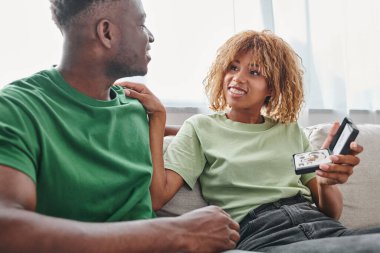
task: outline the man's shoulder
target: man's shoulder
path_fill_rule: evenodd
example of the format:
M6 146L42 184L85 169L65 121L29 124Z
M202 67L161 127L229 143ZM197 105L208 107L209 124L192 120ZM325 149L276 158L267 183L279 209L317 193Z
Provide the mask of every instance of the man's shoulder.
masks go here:
M35 92L35 91L40 90L40 88L43 83L52 82L52 78L53 72L52 70L43 70L29 76L13 81L5 86L1 91L0 89L0 94L1 96L10 95L16 96L20 94L24 94L24 92L32 90Z
M39 115L38 110L45 106L47 101L51 96L47 90L52 88L46 88L52 86L52 81L48 70L44 70L46 71L41 71L30 76L14 81L10 83L0 90L0 110L1 114L11 116L13 117L15 114L20 115L34 115L35 118Z

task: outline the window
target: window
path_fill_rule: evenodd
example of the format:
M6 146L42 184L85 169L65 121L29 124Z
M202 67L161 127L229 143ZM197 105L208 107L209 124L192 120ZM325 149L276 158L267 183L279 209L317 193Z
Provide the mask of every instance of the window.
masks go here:
M149 74L145 77L137 77L130 80L145 82L163 101L166 105L185 106L197 106L207 103L204 95L202 81L205 76L219 46L237 30L248 29L252 26L262 29L264 28L262 10L259 0L159 0L142 0L147 16L147 26L154 33L155 39L151 49L152 60L149 66ZM2 4L0 18L2 24L9 24L4 32L5 38L1 42L1 52L0 67L3 71L0 80L0 87L7 83L58 63L60 58L62 41L60 33L51 19L49 1L32 1L24 0ZM239 13L238 17L234 13ZM23 8L19 9L22 4Z
M320 0L316 1L302 0L142 0L147 16L147 25L156 37L151 52L152 58L147 76L136 78L148 85L167 106L207 106L207 100L204 95L202 82L214 57L218 48L224 41L235 33L247 29L270 29L290 43L302 58L305 69L306 108L339 110L343 113L353 109L376 111L380 111L380 86L377 72L380 68L380 24L380 2L376 0ZM60 58L62 39L50 16L49 1L37 1L21 0L16 2L10 1L0 4L0 20L3 25L0 49L0 88L7 83L58 63Z
M380 18L378 14L380 10L380 2L373 0L364 0L360 1L354 0L320 0L316 1L302 0L287 1L273 0L273 7L275 32L289 42L302 57L305 68L305 88L307 92L306 102L307 108L336 110L345 113L353 109L358 110L380 110L380 79L376 73L380 68L380 50L378 46L380 42Z
M38 1L20 0L18 1L2 1L0 4L0 22L2 27L0 43L0 88L12 81L29 75L58 63L60 58L62 41L62 36L57 28L51 18L49 1Z
M165 104L171 106L192 106L207 105L207 100L204 94L202 81L205 77L218 49L225 41L237 31L255 28L262 30L264 26L263 8L261 3L266 1L254 0L161 0L144 0L143 4L147 14L147 26L153 33L155 37L151 52L152 58L145 81Z

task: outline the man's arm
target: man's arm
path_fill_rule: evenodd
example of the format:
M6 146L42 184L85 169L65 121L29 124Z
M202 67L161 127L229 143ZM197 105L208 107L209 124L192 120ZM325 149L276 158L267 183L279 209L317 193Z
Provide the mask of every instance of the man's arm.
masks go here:
M153 245L166 229L168 234L169 233L176 237L176 233L170 233L174 228L170 221L164 225L163 222L156 222L153 226L152 221L131 222L102 224L90 223L86 223L55 218L45 216L35 213L36 201L36 192L35 185L29 177L19 171L0 165L0 252L41 252L39 253L49 252L126 252L126 250L133 252L148 252L161 247L161 252L166 250L174 252L176 247L182 247L171 238L166 238L166 240L160 240L160 246Z
M238 224L230 219L220 208L211 207L192 212L177 218L163 218L151 220L107 223L88 223L44 216L34 212L36 207L36 192L35 185L29 177L18 171L8 167L0 165L0 252L36 252L43 253L60 252L64 253L75 252L106 252L111 253L124 252L214 252L234 248L239 237L238 232Z

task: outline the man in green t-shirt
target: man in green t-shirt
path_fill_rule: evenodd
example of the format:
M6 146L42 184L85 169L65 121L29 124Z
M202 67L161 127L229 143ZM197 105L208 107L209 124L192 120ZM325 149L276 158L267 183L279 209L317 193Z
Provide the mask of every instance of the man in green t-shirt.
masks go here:
M176 218L154 219L149 188L152 175L152 163L158 158L151 156L150 145L154 146L163 139L158 136L152 136L152 126L164 129L166 114L163 104L144 86L123 83L125 87L113 85L114 81L124 76L145 75L150 57L148 52L154 39L152 33L144 26L145 14L140 0L70 0L50 0L53 18L64 36L63 57L58 67L42 71L6 86L0 94L0 252L150 252L214 252L234 248L239 239L238 226L222 209L214 206L195 211Z

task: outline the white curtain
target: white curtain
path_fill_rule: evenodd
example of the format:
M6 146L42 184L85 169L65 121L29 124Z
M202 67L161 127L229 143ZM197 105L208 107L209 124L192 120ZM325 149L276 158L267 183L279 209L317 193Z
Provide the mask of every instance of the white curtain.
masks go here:
M231 36L237 31L255 28L260 30L265 28L264 21L266 16L263 12L260 0L146 0L142 0L147 16L147 25L154 35L156 40L152 45L151 55L152 59L145 81L167 106L184 107L182 106L206 107L208 103L204 93L202 82L216 54L217 49Z
M0 43L0 89L5 85L15 80L32 74L38 71L59 63L61 53L62 37L58 29L51 19L50 8L50 2L47 0L39 0L35 1L25 0L19 0L17 1L0 1L0 22L1 26Z
M151 88L167 105L182 106L206 106L207 100L204 96L202 81L205 76L219 46L234 33L247 29L270 29L290 43L302 58L305 71L306 109L330 109L344 113L353 110L368 110L380 114L380 79L377 75L380 70L380 1L376 0L159 0L142 0L147 16L147 24L157 39L152 45L151 55L153 56L148 75L137 80L146 82ZM51 20L49 6L49 1L38 1L20 0L15 2L7 1L0 3L0 20L2 24L2 32L0 42L0 87L13 80L58 63L61 51L62 36Z
M380 79L378 75L380 68L380 1L373 0L273 0L273 6L274 28L275 32L289 42L301 56L306 70L305 76L307 96L306 101L307 108L318 109L331 109L345 113L354 110L367 110L371 111L380 110Z

